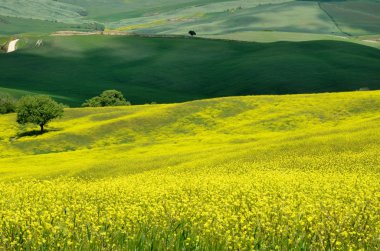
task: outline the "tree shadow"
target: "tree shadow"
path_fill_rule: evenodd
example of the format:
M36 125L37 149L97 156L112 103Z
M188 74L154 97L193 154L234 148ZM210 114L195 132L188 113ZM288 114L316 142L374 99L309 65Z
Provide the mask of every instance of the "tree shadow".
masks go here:
M15 139L23 138L24 137L28 137L39 136L50 132L61 131L61 129L46 129L42 132L39 130L35 130L23 132L18 133L14 138Z

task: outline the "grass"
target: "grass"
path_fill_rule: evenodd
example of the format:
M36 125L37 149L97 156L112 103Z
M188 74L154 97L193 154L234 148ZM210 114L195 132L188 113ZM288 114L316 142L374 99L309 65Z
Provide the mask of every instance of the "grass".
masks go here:
M1 174L0 191L0 247L7 249L111 249L115 250L136 249L204 249L210 250L233 249L247 250L258 249L379 249L379 160L380 91L308 95L256 96L223 98L176 104L106 108L66 109L65 117L50 124L49 131L42 135L24 134L36 128L17 128L14 114L0 116L1 146L0 170Z
M282 41L296 42L309 41L317 41L321 40L347 42L368 46L380 49L380 43L369 42L365 40L372 39L378 39L380 36L378 35L364 36L345 36L325 34L308 33L296 32L279 32L268 30L266 31L245 31L227 34L213 35L206 35L201 37L212 39L233 40L251 42L268 43Z
M194 16L197 12L193 13L192 21L180 21L170 22L165 25L159 25L153 28L142 29L143 32L168 34L183 34L187 31L193 29L200 35L210 35L235 34L238 32L273 30L271 31L315 33L320 34L342 34L331 21L329 17L319 8L317 3L311 2L301 2L297 1L289 2L277 1L272 3L260 2L252 2L251 6L242 4L241 10L239 5L234 5L235 8L225 9L223 11L205 14L200 17ZM175 14L177 19L181 17L176 11ZM127 20L127 22L132 22L135 20ZM200 10L198 13L205 13ZM173 16L172 19L176 20Z
M97 95L105 89L119 89L134 105L154 102L163 103L181 102L203 98L253 94L280 94L322 92L353 91L361 88L378 89L380 81L380 51L370 47L335 41L315 41L295 43L285 42L263 44L213 40L180 38L125 36L100 36L47 37L28 37L21 39L20 48L16 53L1 55L0 69L8 69L0 74L0 88L59 96L58 100L73 106L78 106L90 97ZM45 43L39 49L34 46L37 39L42 39Z
M91 31L94 29L90 26L92 25L79 23L70 24L59 22L50 21L27 18L12 17L0 16L0 23L1 27L0 32L1 35L6 35L10 36L14 34L35 33L42 33L44 34L62 30L81 31Z
M32 92L21 90L14 89L8 88L1 88L0 86L0 93L7 94L8 94L17 99L27 95L42 95L45 93L41 92ZM59 96L53 95L52 98L62 100L66 100L66 102L74 101L71 99L63 96Z
M93 1L77 0L54 1L50 0L21 0L17 2L7 1L0 3L0 14L5 22L11 20L12 25L5 25L5 32L29 32L35 30L49 32L54 31L59 27L66 30L77 29L91 30L95 27L90 25L96 22L104 24L107 29L130 31L147 34L177 34L185 35L190 30L196 30L200 36L221 35L229 35L238 40L243 32L270 30L278 32L292 32L334 35L378 35L380 31L378 16L380 5L378 1L363 0L353 1L329 1L320 3L313 1L259 0L252 1L238 0L202 0L181 1L167 0L147 1L97 0ZM35 18L41 21L32 21L33 26L26 21L31 18ZM50 22L60 22L59 26Z
M80 18L81 20L81 13L86 11L84 9L74 5L61 3L62 2L47 0L49 1L27 0L21 0L16 2L10 1L4 1L0 3L0 14L5 17L33 18L36 19L48 21L58 21L68 23L77 23Z
M333 3L329 2L321 3L321 8L326 11L329 15L333 17L338 26L345 32L352 35L380 34L380 18L378 14L380 11L380 6L379 2L375 1L349 1L337 2Z

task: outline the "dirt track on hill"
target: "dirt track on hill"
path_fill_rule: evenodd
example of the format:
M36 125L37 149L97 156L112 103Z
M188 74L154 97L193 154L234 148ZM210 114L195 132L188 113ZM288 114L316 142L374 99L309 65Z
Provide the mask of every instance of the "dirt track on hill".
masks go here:
M7 53L10 53L16 51L16 46L19 40L20 39L15 39L17 40L11 40L13 41L9 42L7 50Z

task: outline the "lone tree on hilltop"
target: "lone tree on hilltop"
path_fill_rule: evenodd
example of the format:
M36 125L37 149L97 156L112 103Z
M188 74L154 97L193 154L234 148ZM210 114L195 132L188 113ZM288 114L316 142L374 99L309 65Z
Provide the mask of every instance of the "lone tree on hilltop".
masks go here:
M191 30L187 33L190 33L188 34L192 36L192 37L197 35L195 31Z
M17 111L17 122L23 125L29 123L35 124L40 126L41 134L44 130L44 126L52 120L56 118L62 117L64 110L63 111L64 106L56 102L48 96L40 95L36 96L25 96L20 99L18 103L16 111Z
M121 92L116 90L106 90L101 93L100 96L97 96L85 101L86 102L81 105L84 107L96 107L115 106L124 106L131 105L131 103L126 100Z

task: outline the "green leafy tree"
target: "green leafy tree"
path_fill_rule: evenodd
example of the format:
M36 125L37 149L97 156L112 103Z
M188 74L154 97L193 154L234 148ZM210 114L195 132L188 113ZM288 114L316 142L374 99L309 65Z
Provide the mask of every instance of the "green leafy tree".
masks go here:
M95 107L116 106L122 106L131 105L124 97L122 93L116 90L107 90L103 92L98 96L94 97L88 100L85 100L87 101L81 105L84 107Z
M191 30L187 33L190 33L188 34L192 36L192 37L197 35L195 31Z
M64 109L63 111L64 106L56 102L48 96L40 95L38 96L25 96L20 99L17 106L17 122L21 125L29 123L35 124L40 126L41 133L44 131L44 126L53 119L61 117L63 115Z
M7 94L3 94L1 95L0 96L0 114L3 114L15 112L16 108L16 101L14 98Z

